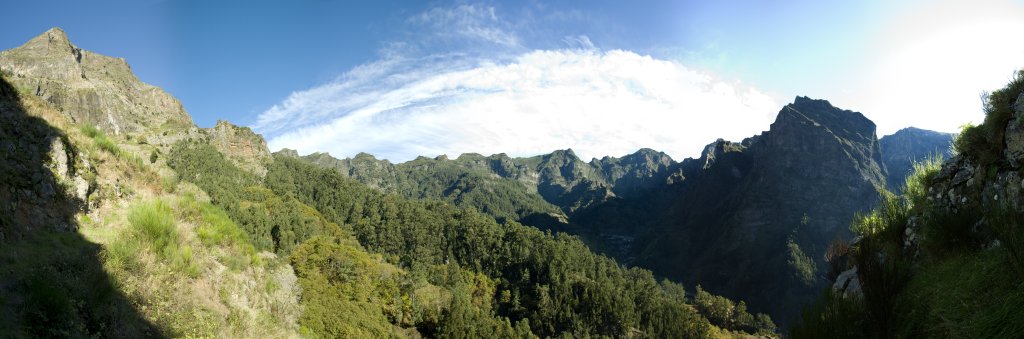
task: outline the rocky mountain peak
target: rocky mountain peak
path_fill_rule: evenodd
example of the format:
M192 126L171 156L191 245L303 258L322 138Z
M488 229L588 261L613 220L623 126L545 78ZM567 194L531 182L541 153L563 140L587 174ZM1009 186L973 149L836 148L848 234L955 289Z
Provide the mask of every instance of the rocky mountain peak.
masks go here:
M836 107L826 100L797 96L793 103L786 106L781 110L771 128L774 133L787 131L791 127L804 126L814 128L823 128L829 132L841 138L860 141L869 141L875 139L875 124L861 113L842 109Z
M175 138L158 138L173 134L189 133L195 126L190 117L177 99L158 88L140 81L134 74L124 59L96 54L82 49L73 44L61 28L52 28L18 47L0 52L0 69L20 92L36 95L60 111L76 123L90 124L113 134L131 133L140 134L159 142L165 141L174 142Z
M887 171L887 185L890 190L897 191L902 186L904 178L912 172L914 162L932 156L942 156L946 158L951 157L950 146L955 134L932 131L911 127L899 130L893 134L882 137L879 141L880 148L882 152L882 159Z
M743 145L719 138L716 141L705 146L698 161L702 169L708 169L719 159L726 153L742 151L745 147Z
M359 153L355 155L352 159L354 161L365 161L374 162L379 161L371 154L363 152L359 152Z
M282 149L278 151L273 153L273 154L293 158L300 158L299 153L295 150L287 148L282 148Z
M54 27L28 41L22 48L39 52L54 53L60 53L80 55L80 50L72 44L64 30L58 27Z

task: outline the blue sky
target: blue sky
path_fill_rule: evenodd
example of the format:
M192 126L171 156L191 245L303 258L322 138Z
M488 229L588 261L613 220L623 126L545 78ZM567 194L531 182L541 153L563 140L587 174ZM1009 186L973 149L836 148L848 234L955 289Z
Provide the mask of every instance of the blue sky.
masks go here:
M253 127L268 138L271 148L292 147L303 153L326 150L342 158L363 151L399 162L415 157L468 152L530 155L571 147L584 157L619 156L644 146L664 151L677 158L696 155L703 145L719 137L736 140L766 130L780 108L797 95L828 99L838 106L862 112L878 124L880 136L910 125L952 132L962 123L981 120L979 94L1004 85L1014 70L1024 66L1024 44L1013 44L1024 30L1024 4L1020 1L515 1L504 2L342 1L149 1L42 1L5 4L6 13L19 13L0 21L0 48L12 48L53 26L63 27L78 47L127 59L142 80L161 87L179 98L200 126L210 127L218 118Z

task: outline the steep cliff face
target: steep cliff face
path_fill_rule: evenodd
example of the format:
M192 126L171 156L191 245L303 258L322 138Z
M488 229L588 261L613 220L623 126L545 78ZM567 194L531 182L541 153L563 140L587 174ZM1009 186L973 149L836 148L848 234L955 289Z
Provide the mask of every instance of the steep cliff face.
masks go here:
M710 290L747 301L752 308L768 311L778 319L787 319L799 309L800 303L813 297L824 283L820 270L824 247L831 238L847 235L850 221L856 212L869 210L876 200L878 189L884 186L884 172L874 124L859 113L836 108L826 101L798 97L795 102L783 108L768 132L738 144L721 141L709 145L700 159L685 161L682 171L685 178L673 203L654 226L635 241L637 265L651 267L658 273L692 284L702 284Z
M941 156L947 159L951 157L950 146L955 134L924 130L912 127L908 127L900 130L893 134L882 137L879 141L883 156L882 160L887 170L886 182L889 190L896 190L903 185L903 179L911 173L914 162L918 162L930 156Z
M266 166L272 159L264 138L247 127L236 126L226 121L219 120L213 128L203 130L209 139L209 143L239 167L262 177L267 173Z
M0 52L0 69L14 86L26 92L33 93L61 111L75 123L95 125L102 130L116 135L145 133L151 136L186 133L194 124L177 99L160 89L140 81L133 73L124 59L105 56L86 51L72 44L63 30L54 27L19 47Z

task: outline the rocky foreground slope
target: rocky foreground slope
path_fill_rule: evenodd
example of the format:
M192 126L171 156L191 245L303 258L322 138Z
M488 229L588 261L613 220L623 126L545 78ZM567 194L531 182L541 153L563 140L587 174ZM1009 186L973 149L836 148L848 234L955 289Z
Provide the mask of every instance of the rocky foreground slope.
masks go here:
M1024 130L1020 127L1024 117L1024 72L1018 72L1009 85L986 96L985 119L982 125L965 127L954 143L954 156L945 162L931 161L914 166L915 173L903 184L901 195L885 195L881 205L852 224L857 237L849 242L837 242L830 247L830 264L834 279L832 288L805 309L790 335L795 338L934 337L1018 337L1024 330L1024 314L1019 307L1024 295L1021 282L1024 277L1024 199L1023 150Z

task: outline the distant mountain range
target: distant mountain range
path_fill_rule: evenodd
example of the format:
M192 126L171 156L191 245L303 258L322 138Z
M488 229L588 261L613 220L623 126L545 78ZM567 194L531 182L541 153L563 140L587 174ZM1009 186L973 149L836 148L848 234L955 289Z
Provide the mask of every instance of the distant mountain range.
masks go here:
M832 239L850 237L849 225L854 215L874 207L880 188L896 189L911 170L912 163L936 154L948 156L952 135L909 127L877 140L874 124L860 113L839 109L826 101L800 97L782 109L768 131L739 142L718 140L706 146L699 158L676 162L664 153L645 148L620 158L610 157L583 162L569 149L527 158L512 158L504 154L490 155L464 154L455 159L422 157L396 165L364 153L350 159L338 159L321 152L300 157L293 149L278 151L281 156L296 157L339 172L383 191L417 199L439 199L478 209L501 220L515 220L544 229L580 235L594 249L610 255L626 264L648 268L660 275L750 303L753 309L767 311L777 319L792 318L803 303L812 299L825 284L823 250Z

